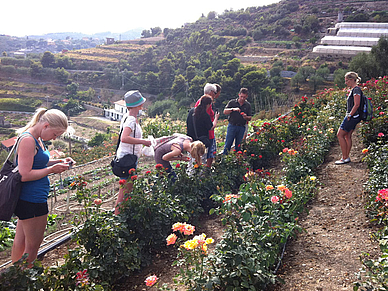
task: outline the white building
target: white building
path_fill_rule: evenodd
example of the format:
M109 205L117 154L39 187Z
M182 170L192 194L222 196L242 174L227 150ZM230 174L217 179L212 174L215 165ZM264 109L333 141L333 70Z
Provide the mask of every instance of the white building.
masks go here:
M112 109L104 109L104 117L108 118L112 120L120 121L125 113L127 112L127 109L126 104L124 100L119 100L121 101L114 102L114 108Z

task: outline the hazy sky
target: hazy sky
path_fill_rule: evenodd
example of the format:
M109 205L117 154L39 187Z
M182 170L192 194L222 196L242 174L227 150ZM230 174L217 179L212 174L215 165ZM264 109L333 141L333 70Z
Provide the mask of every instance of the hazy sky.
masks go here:
M135 0L124 1L112 0L105 1L73 0L60 1L54 0L40 0L36 1L26 0L2 1L0 7L1 11L0 24L0 34L15 36L37 35L49 33L64 32L77 32L89 34L104 32L121 33L138 27L147 29L158 26L162 28L177 28L187 22L195 22L203 13L206 17L209 11L215 11L220 14L226 9L236 10L253 6L262 6L277 2L281 0L212 0L147 0L143 1Z

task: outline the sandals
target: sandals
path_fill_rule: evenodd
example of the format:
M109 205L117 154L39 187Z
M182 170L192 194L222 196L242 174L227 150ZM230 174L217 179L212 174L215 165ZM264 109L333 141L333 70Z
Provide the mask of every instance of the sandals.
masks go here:
M350 163L350 158L344 159L343 160L342 158L334 163L337 165L338 165Z

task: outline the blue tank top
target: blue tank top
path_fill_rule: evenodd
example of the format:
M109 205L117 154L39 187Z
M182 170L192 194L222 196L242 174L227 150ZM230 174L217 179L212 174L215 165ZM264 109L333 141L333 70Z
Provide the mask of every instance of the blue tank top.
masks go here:
M19 199L30 202L35 203L43 203L47 202L47 200L50 188L50 182L48 176L46 176L38 180L23 182L21 192ZM32 169L41 169L46 168L50 157L50 153L46 148L43 150L40 145L38 141L34 138L35 140L37 152L34 158Z

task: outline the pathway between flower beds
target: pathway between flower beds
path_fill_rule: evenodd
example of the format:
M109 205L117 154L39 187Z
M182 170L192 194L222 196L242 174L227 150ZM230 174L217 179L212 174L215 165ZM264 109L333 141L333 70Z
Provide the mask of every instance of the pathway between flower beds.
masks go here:
M286 290L290 291L323 290L353 290L353 282L357 280L356 274L362 266L359 257L364 251L372 255L378 253L378 244L371 241L370 234L376 230L366 217L363 200L363 184L367 179L367 169L366 164L361 162L363 156L361 152L363 147L360 136L356 133L354 134L353 147L351 153L352 162L345 165L334 165L335 160L340 159L340 148L337 142L333 145L323 165L320 166L317 172L317 177L321 183L319 192L313 200L308 205L309 213L300 217L300 225L307 231L298 234L296 238L291 239L287 245L282 264L278 272L279 277L286 282L282 285L277 285L269 289L275 291Z

